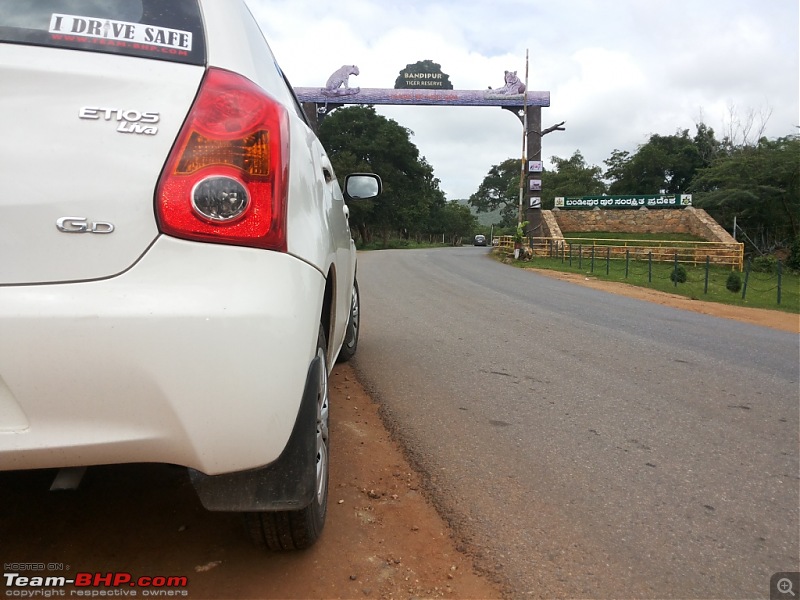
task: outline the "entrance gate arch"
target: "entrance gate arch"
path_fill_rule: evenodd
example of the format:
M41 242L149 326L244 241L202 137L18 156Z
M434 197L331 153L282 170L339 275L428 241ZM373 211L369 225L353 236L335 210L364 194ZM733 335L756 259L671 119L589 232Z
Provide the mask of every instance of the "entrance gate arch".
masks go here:
M554 130L563 130L563 122L543 131L541 127L541 108L550 106L550 91L526 91L523 84L509 84L509 72L506 72L506 84L503 88L482 90L425 89L425 82L420 82L420 87L396 89L349 87L349 76L360 74L356 65L344 65L332 74L325 87L296 87L294 91L313 127L318 130L319 124L331 111L349 104L376 105L463 106L496 106L514 113L523 124L527 123L526 141L527 153L527 179L525 187L527 201L526 218L528 222L528 235L535 235L541 228L541 137Z

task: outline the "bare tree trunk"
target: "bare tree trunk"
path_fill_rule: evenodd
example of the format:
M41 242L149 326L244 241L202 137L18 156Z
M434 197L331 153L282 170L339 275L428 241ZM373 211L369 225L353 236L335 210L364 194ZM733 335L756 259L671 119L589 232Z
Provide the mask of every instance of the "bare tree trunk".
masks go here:
M371 241L369 238L368 231L364 223L360 223L356 225L363 244L367 244Z

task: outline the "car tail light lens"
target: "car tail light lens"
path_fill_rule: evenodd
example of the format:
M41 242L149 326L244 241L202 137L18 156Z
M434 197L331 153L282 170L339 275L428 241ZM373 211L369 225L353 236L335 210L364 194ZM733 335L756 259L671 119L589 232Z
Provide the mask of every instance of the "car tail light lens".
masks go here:
M156 194L156 211L160 229L164 234L191 240L257 247L282 251L286 250L286 210L288 179L289 137L288 114L284 107L250 80L228 71L212 68L207 71L199 93L162 172Z

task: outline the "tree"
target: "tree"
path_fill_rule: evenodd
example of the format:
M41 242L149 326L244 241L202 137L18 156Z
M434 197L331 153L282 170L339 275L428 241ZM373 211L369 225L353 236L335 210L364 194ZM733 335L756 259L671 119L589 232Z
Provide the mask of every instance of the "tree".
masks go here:
M683 130L671 136L651 135L647 143L640 146L633 156L615 149L611 158L603 162L609 167L604 176L610 181L608 192L613 195L637 194L678 193L686 190L698 170L707 164L694 140L690 138L688 130ZM707 145L711 145L708 135L709 131L713 140L713 131L704 128L700 139ZM704 147L704 151L710 150Z
M564 159L554 156L550 158L554 166L552 170L547 170L542 173L542 208L552 208L555 196L572 196L597 195L605 192L606 186L602 179L602 172L599 167L586 165L585 160L580 151L576 150L570 159ZM519 184L521 172L520 159L509 158L499 165L492 166L476 193L470 197L469 204L475 207L478 212L489 212L501 208L501 227L509 227L517 225L520 188Z
M571 158L563 159L556 156L550 157L554 169L546 171L542 174L543 187L542 200L542 208L550 209L554 206L554 197L600 195L606 192L606 186L602 179L602 172L600 167L587 165L581 152L577 149Z
M471 237L474 233L478 226L477 220L470 210L469 207L454 200L445 203L435 208L432 214L431 223L431 229L430 233L444 234L450 241L451 245L458 245L462 239Z
M705 209L724 227L732 229L735 216L740 224L755 230L770 233L763 235L763 247L785 242L800 236L800 173L797 168L800 163L800 136L789 136L770 141L764 138L755 146L742 146L720 155L709 166L698 173L689 189L695 195L694 204Z
M614 149L610 157L602 162L608 167L604 175L604 179L613 183L620 182L624 180L627 176L628 167L631 157L631 152Z
M362 241L367 243L372 241L374 233L379 232L385 243L395 231L418 232L424 228L434 205L444 203L444 194L439 188L439 180L434 177L433 169L410 140L411 132L393 120L377 114L373 106L355 106L336 110L321 123L320 139L329 152L335 171L340 174L360 171L378 173L383 181L383 193L379 200L353 203L350 207L350 220Z
M693 141L696 147L702 163L703 167L709 166L723 151L723 147L722 143L716 140L714 130L701 122L696 124L696 133Z
M479 212L491 212L501 207L501 227L507 227L515 225L518 220L518 209L520 188L521 160L510 158L497 165L492 166L478 189L469 199L469 204Z
M752 147L757 145L763 136L772 113L772 107L764 107L760 109L748 108L742 111L732 102L728 107L728 114L724 124L724 134L722 146L730 150L746 147Z

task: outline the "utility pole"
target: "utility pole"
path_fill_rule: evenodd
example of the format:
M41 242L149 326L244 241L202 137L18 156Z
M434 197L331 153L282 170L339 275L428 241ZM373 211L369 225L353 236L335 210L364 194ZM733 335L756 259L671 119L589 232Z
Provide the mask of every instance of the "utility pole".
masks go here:
M527 169L526 150L529 135L528 102L527 104L528 92L529 66L529 58L528 49L526 49L526 61L524 97L522 121L523 121L522 151L520 169L519 203L518 208L518 225L521 225L523 221L523 200L525 196L526 176Z
M527 133L528 167L532 163L542 163L541 106L531 106L526 109L529 126ZM541 192L541 186L536 190L532 190L530 182L528 186L529 200L525 218L528 222L527 233L529 237L542 235ZM526 168L528 181L541 181L541 171L537 172Z
M542 130L542 120L541 105L524 105L524 106L508 107L502 107L513 112L523 124L523 152L520 182L520 201L518 213L518 224L527 219L528 224L526 234L531 237L542 232L541 200L542 154L542 136L555 131L564 131L564 121ZM523 198L528 199L523 210ZM527 64L526 66L526 81L527 77Z

